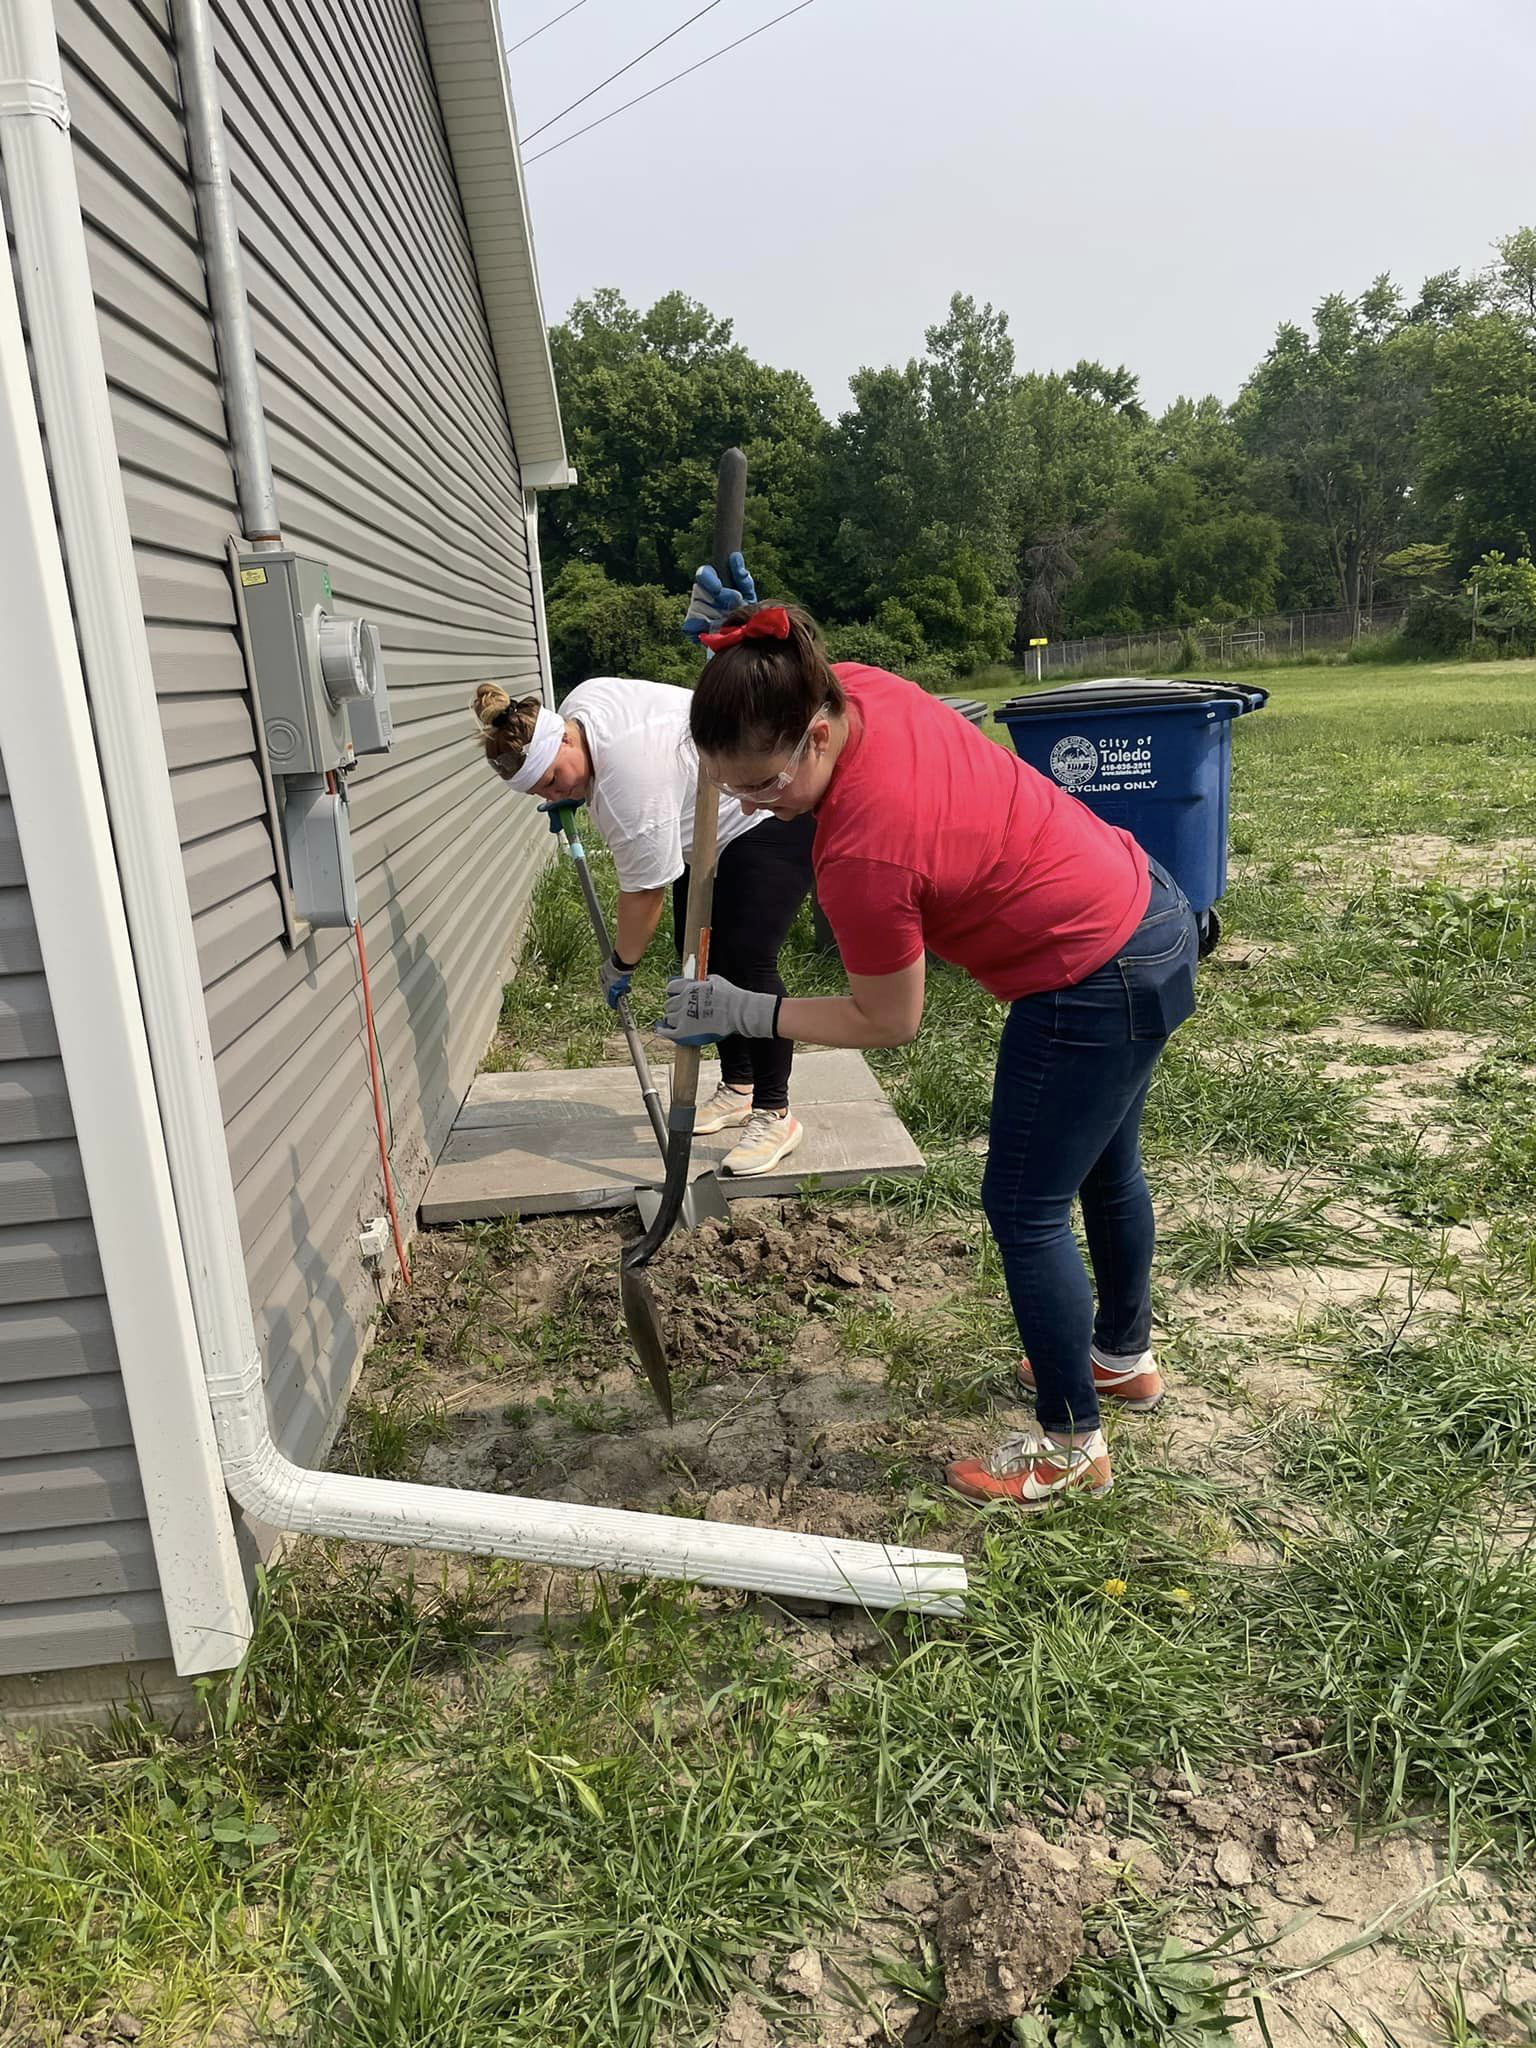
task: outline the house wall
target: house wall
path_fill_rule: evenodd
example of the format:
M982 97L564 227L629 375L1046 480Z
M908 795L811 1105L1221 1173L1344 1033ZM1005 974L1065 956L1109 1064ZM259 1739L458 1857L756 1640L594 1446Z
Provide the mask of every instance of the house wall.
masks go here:
M494 1023L502 981L547 836L533 806L509 799L468 741L467 698L479 678L538 688L533 599L518 469L415 0L231 0L215 9L223 96L270 437L287 544L328 562L339 609L368 612L382 633L395 725L395 750L351 778L353 839L403 1215L409 1217ZM285 1452L312 1460L333 1433L376 1299L355 1245L360 1221L382 1211L357 960L346 933L322 933L289 950L224 554L238 517L164 0L59 0L58 19L102 339L274 1427ZM40 1155L19 1174L58 1247L47 1282L1 1266L0 1383L32 1388L25 1436L0 1426L1 1502L14 1513L20 1453L58 1462L58 1502L19 1584L32 1602L73 1599L67 1532L88 1526L118 1575L134 1574L112 1629L17 1632L11 1670L159 1655L153 1573L73 1149L39 973L21 966L5 1102L21 1142ZM13 859L2 889L17 929L8 956L25 963L23 881ZM95 1433L94 1472L70 1479L70 1460ZM81 1423L87 1381L102 1420Z
M0 763L0 1677L96 1662L152 1660L168 1654L169 1642L83 1173L7 783Z

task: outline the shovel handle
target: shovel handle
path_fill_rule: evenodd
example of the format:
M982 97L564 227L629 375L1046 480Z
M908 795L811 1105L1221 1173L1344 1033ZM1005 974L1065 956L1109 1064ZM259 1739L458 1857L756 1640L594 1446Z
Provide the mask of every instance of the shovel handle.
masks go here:
M668 1120L667 1166L660 1210L644 1233L625 1252L622 1263L629 1270L644 1266L667 1236L679 1215L686 1190L693 1138L700 1065L700 1048L678 1045L674 1052ZM692 959L696 976L707 974L718 839L719 791L700 768L696 789L686 915L682 950L685 961ZM715 565L724 578L729 576L729 555L742 547L747 462L740 448L725 452L719 467L713 543Z
M552 832L563 835L576 870L594 934L605 959L613 952L610 936L575 819L576 804L556 801L542 805ZM643 1101L664 1162L668 1151L667 1123L657 1089L627 995L615 1007L641 1090Z
M693 973L702 980L708 973L713 894L718 848L719 792L700 767L696 791L683 950L684 961L694 961ZM740 448L729 448L719 463L712 544L712 564L724 583L730 581L730 556L743 545L747 470L746 457ZM671 1100L673 1105L696 1103L700 1061L700 1048L678 1046L673 1059Z

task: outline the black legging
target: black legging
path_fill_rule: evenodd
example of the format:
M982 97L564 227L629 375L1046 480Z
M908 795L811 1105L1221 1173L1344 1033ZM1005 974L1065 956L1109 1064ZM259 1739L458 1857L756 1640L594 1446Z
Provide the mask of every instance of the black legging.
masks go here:
M708 968L745 989L783 995L786 989L778 971L778 954L812 882L811 850L816 820L808 815L788 821L771 816L731 841L718 856ZM733 1035L720 1041L719 1055L723 1081L752 1088L755 1109L783 1109L788 1103L794 1045L786 1039L748 1039ZM673 884L673 932L680 959L687 908L688 869Z

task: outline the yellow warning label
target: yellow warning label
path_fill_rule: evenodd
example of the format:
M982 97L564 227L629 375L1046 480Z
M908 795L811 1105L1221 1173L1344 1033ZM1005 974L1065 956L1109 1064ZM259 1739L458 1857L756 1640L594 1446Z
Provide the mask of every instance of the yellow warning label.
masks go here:
M247 587L265 585L268 579L266 570L262 567L245 567L240 572L240 578L242 585Z
M1031 638L1028 644L1032 647L1040 647L1049 644L1048 638L1041 637L1039 638Z

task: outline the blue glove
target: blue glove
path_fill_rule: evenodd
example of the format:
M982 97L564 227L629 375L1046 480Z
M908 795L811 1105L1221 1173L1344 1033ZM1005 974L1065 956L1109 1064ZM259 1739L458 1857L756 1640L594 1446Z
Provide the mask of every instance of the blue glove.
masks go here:
M620 1002L630 993L635 966L623 963L615 952L600 964L600 985L609 1008L616 1011Z
M729 614L740 605L755 603L757 599L755 584L745 565L743 555L738 551L729 556L729 568L733 580L731 585L724 585L715 569L707 564L698 569L682 631L697 643L700 633L718 631Z

